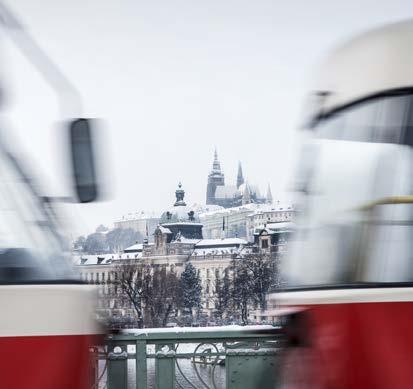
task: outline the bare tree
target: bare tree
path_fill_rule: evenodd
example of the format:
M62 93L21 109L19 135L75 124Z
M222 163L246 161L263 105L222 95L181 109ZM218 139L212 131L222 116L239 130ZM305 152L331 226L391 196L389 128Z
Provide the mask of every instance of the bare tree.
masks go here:
M275 256L269 253L259 252L245 255L242 261L243 266L245 266L251 278L249 283L251 286L251 290L253 295L254 303L262 309L266 309L267 303L266 298L268 293L276 278L278 272L276 267Z
M250 304L254 301L251 282L252 279L248 269L245 264L243 259L237 259L233 261L233 277L232 296L233 300L234 308L239 311L242 322L245 326L248 322L248 313Z
M244 255L246 256L236 259L232 261L233 279L232 295L235 308L239 310L243 324L247 324L248 320L248 313L251 306L258 306L262 309L266 309L266 298L270 288L274 285L274 281L277 277L276 259L274 255L261 252Z
M112 294L114 299L118 300L118 305L124 306L128 303L131 304L135 311L137 317L138 327L142 328L144 321L143 312L143 303L147 289L146 285L148 277L151 277L151 270L150 266L141 264L135 259L129 259L131 260L122 261L115 266L114 275L115 275L114 279L115 287ZM115 293L118 288L120 293Z
M222 279L218 271L216 272L215 277L215 291L214 295L215 309L215 316L221 323L226 315L227 318L230 313L231 301L231 297L232 283L229 277L229 269L225 269L223 278Z
M179 279L173 270L169 271L164 266L160 267L153 267L141 263L135 259L125 261L121 261L116 265L115 270L114 284L118 287L120 293L112 293L113 298L118 302L118 306L126 308L130 305L133 307L137 318L137 324L139 328L146 327L165 327L172 314L176 314L178 307L178 300L180 284Z
M169 271L163 266L160 268L155 268L150 276L145 276L143 297L145 316L145 326L150 327L165 327L170 319L171 315L176 315L178 308L178 299L180 284L179 279L173 270Z

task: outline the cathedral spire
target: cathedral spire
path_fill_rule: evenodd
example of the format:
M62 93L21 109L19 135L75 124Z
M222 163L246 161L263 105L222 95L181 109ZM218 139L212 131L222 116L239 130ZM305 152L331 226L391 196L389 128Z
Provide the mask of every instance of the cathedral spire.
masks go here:
M273 203L273 199L271 189L269 182L268 184L266 196L266 201L268 204L272 204Z
M242 200L242 204L248 204L252 202L250 187L249 188L248 182L245 182L244 191L243 190Z
M244 184L244 179L242 169L241 162L238 162L238 166L237 181L237 188L239 189L242 184Z
M220 163L218 159L218 155L215 147L214 153L214 157L213 166L211 171L208 176L208 181L206 195L206 204L217 204L216 202L215 193L218 186L225 186L225 180L223 172L222 174Z
M220 174L221 172L220 161L219 163L218 157L217 150L215 147L214 156L213 167L212 172Z

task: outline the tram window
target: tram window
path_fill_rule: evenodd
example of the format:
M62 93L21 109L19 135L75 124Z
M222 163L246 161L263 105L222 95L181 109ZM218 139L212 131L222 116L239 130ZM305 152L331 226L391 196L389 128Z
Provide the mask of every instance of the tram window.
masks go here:
M345 121L345 116L341 113L337 113L324 120L322 120L317 129L317 136L320 138L331 139L336 140L340 140L342 136L342 131L344 127Z
M406 128L411 129L413 123L409 125L412 120L408 118L411 106L412 95L400 95L398 96L392 96L370 100L348 107L325 118L318 125L316 130L318 138L363 142L391 143L395 144L402 143L404 133ZM413 139L413 134L408 134L407 138Z
M295 238L290 241L290 260L284 263L282 276L286 283L291 287L300 287L322 285L330 285L347 284L351 283L351 276L354 272L353 267L356 250L359 237L359 230L350 225L330 225L315 229L304 231L300 231L296 234ZM305 248L305 256L306 260L302 262L302 255L303 243ZM321 255L321 253L329 253L329 255Z
M374 125L376 121L378 106L377 102L372 101L363 103L354 107L349 108L344 114L345 118L345 124L343 131L342 139L345 140L363 142L368 142L372 141L374 130Z
M404 96L394 96L383 99L381 103L375 129L374 141L382 143L401 143L403 133L407 122L408 109L410 105L410 96L402 95Z
M410 246L409 241L409 237L413 231L411 226L382 226L377 228L376 241L372 242L368 256L368 262L366 266L362 281L371 282L403 282L412 281L411 266L411 256L409 250Z
M410 206L406 205L399 205L397 206L382 206L380 213L378 224L370 226L370 233L367 241L366 248L365 263L363 267L363 273L361 281L370 282L409 282L413 281L413 258L411 237L413 233L413 226L409 223L411 212Z

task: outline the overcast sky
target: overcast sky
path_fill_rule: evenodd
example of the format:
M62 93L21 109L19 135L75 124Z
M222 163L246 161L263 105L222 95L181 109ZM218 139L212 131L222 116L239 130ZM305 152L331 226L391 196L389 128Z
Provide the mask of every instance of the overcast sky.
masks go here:
M216 146L227 183L235 183L237 163L241 160L247 180L265 189L270 182L274 198L284 198L285 189L291 176L297 127L304 97L310 86L312 72L325 53L339 41L373 26L413 17L413 2L409 0L348 0L344 1L268 0L149 1L129 0L14 0L9 2L38 42L60 67L81 93L85 107L84 115L103 118L107 137L104 159L111 168L106 178L112 193L109 201L88 205L72 205L65 209L74 222L69 229L74 232L91 230L101 223L110 225L114 219L129 212L145 210L159 212L172 204L177 181L182 181L188 203L204 203L207 176ZM2 40L2 71L5 83L6 109L14 139L20 140L19 148L36 166L47 194L67 194L67 182L62 165L62 131L55 95L6 38Z

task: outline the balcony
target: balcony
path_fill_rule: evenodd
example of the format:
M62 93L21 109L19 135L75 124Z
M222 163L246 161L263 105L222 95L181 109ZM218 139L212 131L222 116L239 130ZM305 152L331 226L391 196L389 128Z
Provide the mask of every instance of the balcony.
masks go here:
M282 340L279 328L271 326L229 326L225 327L211 327L126 330L119 334L109 336L105 350L99 353L99 368L96 375L100 377L99 388L118 389L134 388L143 389L202 388L221 389L273 389L277 372L277 359Z

